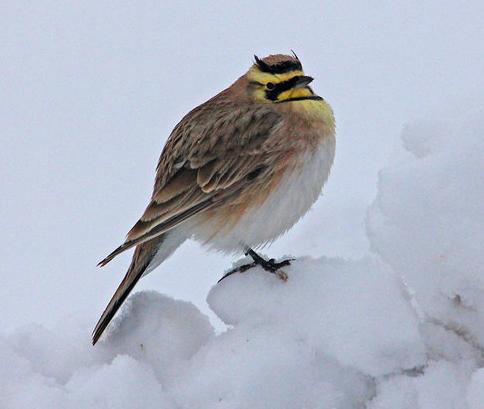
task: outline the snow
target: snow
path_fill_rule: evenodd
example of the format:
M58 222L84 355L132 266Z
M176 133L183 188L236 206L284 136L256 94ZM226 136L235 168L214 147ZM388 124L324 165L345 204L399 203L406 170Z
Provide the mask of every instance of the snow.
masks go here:
M212 311L223 321L227 328L217 333L206 316L194 305L149 290L132 295L106 336L95 348L90 345L90 330L95 317L80 314L68 316L50 329L34 323L0 335L0 407L5 409L36 408L262 408L475 409L484 408L484 253L482 249L484 226L482 170L484 161L484 109L471 109L465 114L407 124L402 134L402 147L380 173L377 196L368 211L367 230L372 251L358 260L301 257L285 270L290 280L284 282L260 269L233 275L213 286L206 299Z
M471 380L468 386L467 391L467 402L470 409L481 409L484 401L484 369L479 369L472 375Z
M286 269L291 278L287 283L283 283L262 272L240 275L234 279L222 281L221 285L214 287L207 299L212 309L225 323L238 327L244 327L244 332L262 326L290 327L292 335L296 334L312 350L330 355L344 366L352 367L366 374L377 376L420 365L424 362L424 347L418 331L418 323L416 315L407 301L404 286L383 263L369 259L351 261L323 259L298 261Z
M484 293L483 254L482 249L484 226L482 173L483 167L483 132L482 121L483 111L478 110L455 122L442 120L438 121L433 128L427 123L418 123L406 128L402 137L409 157L404 161L382 171L379 180L379 194L369 213L368 229L371 246L385 261L404 276L408 285L416 291L416 299L428 319L459 332L478 343L484 346Z

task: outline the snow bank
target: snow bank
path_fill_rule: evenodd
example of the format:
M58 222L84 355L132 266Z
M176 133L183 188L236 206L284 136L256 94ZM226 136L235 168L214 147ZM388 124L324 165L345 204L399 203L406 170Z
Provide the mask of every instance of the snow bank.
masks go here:
M484 186L484 112L476 112L458 121L442 120L436 123L417 123L406 128L402 137L409 156L395 165L381 171L379 181L379 194L369 213L368 224L369 237L373 249L400 274L414 291L419 305L429 320L460 333L477 344L484 345Z
M208 298L211 308L231 329L216 336L206 317L189 303L173 300L153 292L138 293L129 299L127 306L106 339L96 349L89 346L89 327L82 322L68 321L51 331L35 326L18 331L2 339L7 360L2 378L8 381L4 386L2 408L42 407L134 407L138 406L176 408L212 407L291 408L349 408L372 398L376 384L373 378L415 369L425 364L425 347L418 328L418 320L400 280L380 261L368 258L360 261L349 261L325 259L298 261L286 269L291 279L286 283L259 269L230 277L213 288Z
M423 373L416 377L393 376L378 386L378 392L369 408L484 408L483 381L482 369L477 368L484 366L484 196L484 109L477 109L458 119L440 119L434 122L423 121L407 126L402 135L404 150L394 164L380 172L378 196L368 212L367 229L372 249L401 276L410 289L421 317L420 332L425 341L427 360Z
M367 228L373 253L358 261L338 259L300 259L286 269L290 279L285 283L259 269L231 276L212 288L208 296L209 307L228 325L227 331L217 335L206 318L190 303L174 300L152 291L133 295L105 339L94 348L90 346L90 328L95 317L70 317L51 330L34 325L0 336L0 408L7 408L240 408L263 409L273 408L466 409L484 409L484 295L483 208L484 118L482 110L457 119L411 124L402 135L404 149L380 175L378 194L368 213Z

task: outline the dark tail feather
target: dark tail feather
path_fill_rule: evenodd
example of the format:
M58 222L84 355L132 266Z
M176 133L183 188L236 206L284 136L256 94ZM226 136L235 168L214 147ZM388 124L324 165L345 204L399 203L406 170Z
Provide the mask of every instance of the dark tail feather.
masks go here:
M135 286L141 277L146 266L143 270L138 273L135 277L128 279L128 273L123 280L114 294L111 300L108 305L104 311L95 328L92 335L92 342L94 346L106 328L127 297Z
M100 318L94 329L92 336L92 342L94 346L114 316L140 279L156 253L164 238L164 234L160 236L145 243L138 245L135 250L130 266L125 276L115 292Z

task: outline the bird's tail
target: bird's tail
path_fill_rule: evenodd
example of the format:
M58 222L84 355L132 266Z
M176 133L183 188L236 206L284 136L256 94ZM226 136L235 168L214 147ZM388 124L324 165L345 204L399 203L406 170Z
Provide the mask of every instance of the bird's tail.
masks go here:
M94 329L92 336L92 341L93 345L96 343L116 313L147 269L165 240L166 233L139 245L136 248L129 268L125 276L115 292L100 318Z

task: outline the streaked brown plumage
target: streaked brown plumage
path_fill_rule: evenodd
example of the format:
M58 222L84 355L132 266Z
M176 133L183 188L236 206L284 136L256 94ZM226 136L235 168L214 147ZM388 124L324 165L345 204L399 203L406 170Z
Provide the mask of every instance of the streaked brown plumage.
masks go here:
M141 218L129 232L124 243L98 264L103 266L121 252L136 246L132 261L127 273L97 324L93 334L93 344L97 341L119 307L140 278L166 258L186 238L191 236L214 247L229 251L241 250L273 240L294 224L315 200L313 190L319 193L329 171L334 153L334 121L330 107L306 85L313 79L305 76L296 56L274 55L261 60L231 86L186 115L172 132L164 148L158 163L153 194L151 200ZM324 158L318 162L324 175L316 176L310 187L312 197L304 201L290 218L294 222L275 227L274 232L267 237L254 226L246 241L244 237L244 223L256 226L250 218L268 203L271 196L294 174L303 174L307 161L322 149Z

